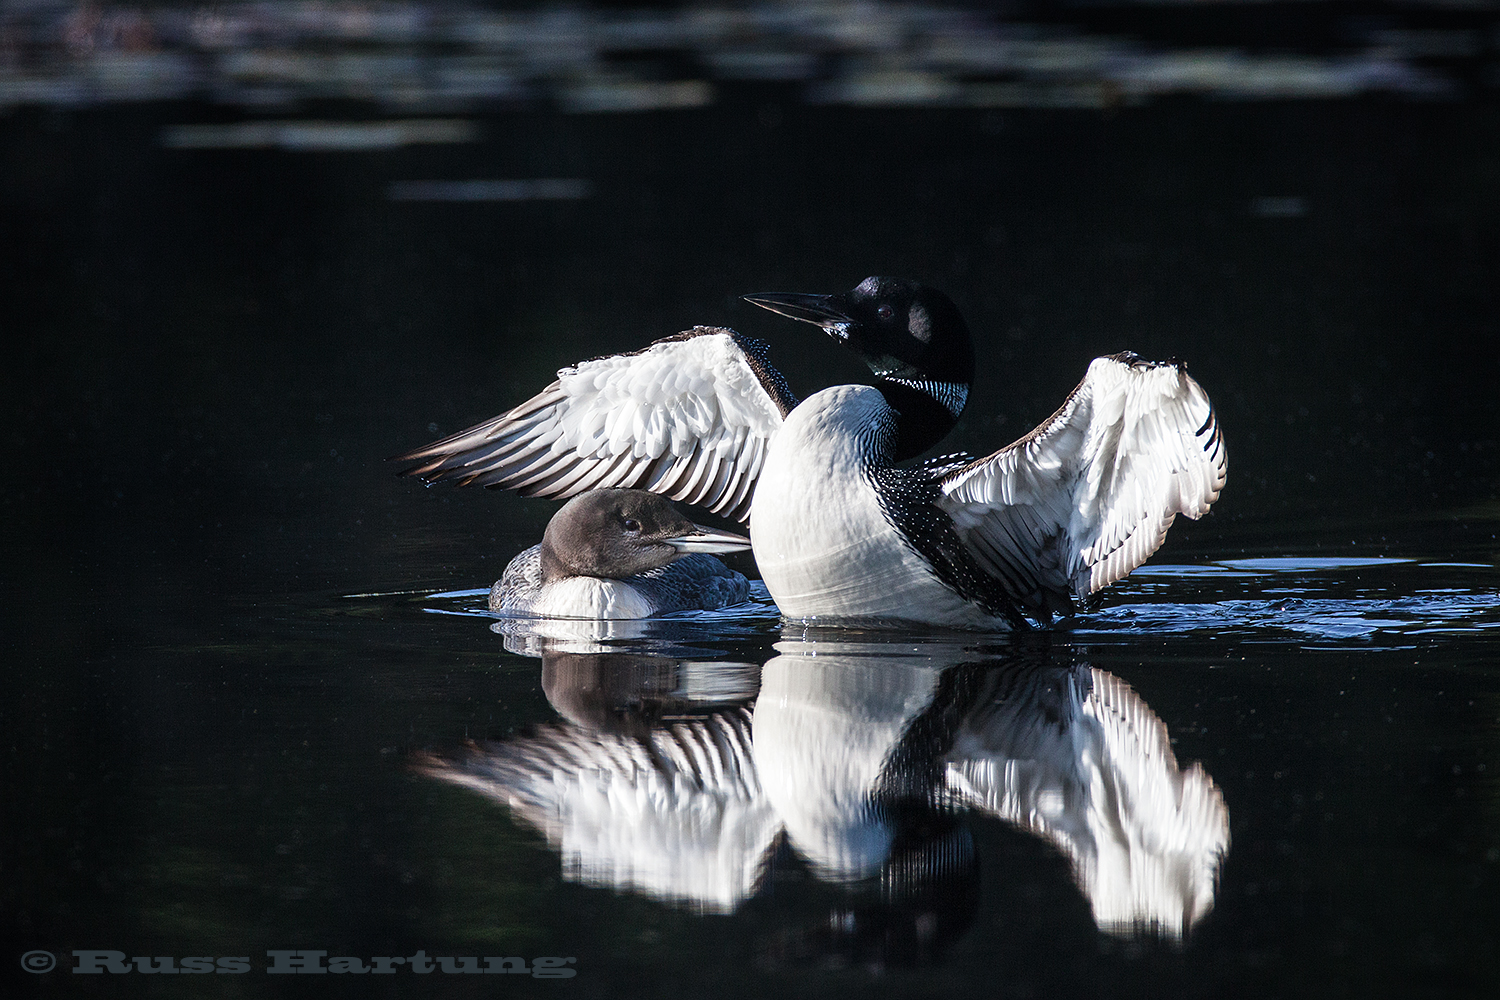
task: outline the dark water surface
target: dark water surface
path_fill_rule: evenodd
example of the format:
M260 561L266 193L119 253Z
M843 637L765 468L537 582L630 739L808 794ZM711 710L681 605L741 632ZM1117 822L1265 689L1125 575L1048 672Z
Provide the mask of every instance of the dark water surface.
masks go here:
M0 892L11 976L36 993L239 995L292 992L624 995L1285 996L1494 996L1500 977L1500 607L1496 344L1500 127L1494 102L1163 103L1120 111L858 111L802 106L770 88L730 94L710 110L596 117L534 112L475 116L477 142L360 153L165 149L163 128L224 119L224 109L185 104L103 111L17 111L0 123L7 347L4 393L5 821ZM949 290L978 333L981 380L949 448L991 450L1055 409L1097 353L1183 357L1218 405L1231 457L1228 488L1208 519L1175 527L1162 553L1065 629L1016 637L840 630L780 622L769 606L614 629L495 621L478 593L539 533L555 504L399 481L382 458L491 415L542 387L560 365L709 322L763 337L798 392L860 377L854 360L736 299L748 291L844 289L871 272L914 276ZM360 957L411 956L572 958L570 979L398 973L303 980L266 974L268 949ZM586 199L458 204L389 199L396 181L585 179ZM251 956L246 975L73 975L74 948L159 956ZM31 948L61 956L57 972L27 976L16 963Z

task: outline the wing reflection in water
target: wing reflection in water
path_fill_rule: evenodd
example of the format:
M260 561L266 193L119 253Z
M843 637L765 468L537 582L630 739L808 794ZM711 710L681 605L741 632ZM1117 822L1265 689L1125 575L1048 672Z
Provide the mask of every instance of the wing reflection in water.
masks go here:
M800 858L811 878L848 895L837 913L771 943L773 958L832 951L902 962L934 957L968 925L978 905L978 859L964 814L982 812L1044 838L1064 853L1102 931L1123 935L1145 932L1180 940L1212 907L1218 871L1228 846L1228 818L1221 794L1201 767L1178 768L1164 724L1128 686L1112 675L1040 650L996 656L959 644L786 637L757 677L753 666L620 653L544 652L543 681L547 697L565 719L518 738L422 759L419 769L502 801L562 856L565 877L587 884L633 891L706 912L729 913L758 891L773 860Z
M1219 867L1229 846L1228 814L1220 792L1198 763L1179 769L1165 725L1126 683L1106 672L1082 666L1036 672L1020 679L996 672L985 678L980 699L962 724L945 759L945 788L958 800L1046 838L1064 852L1102 930L1122 934L1148 928L1170 938L1181 938L1212 908Z
M637 891L668 902L693 905L705 912L729 912L757 889L781 826L761 790L752 756L749 701L755 696L755 669L749 664L702 664L629 654L549 652L543 655L543 684L549 700L568 721L540 727L530 736L478 746L453 759L429 757L417 765L427 773L477 790L508 805L513 814L542 833L562 859L564 876L583 884ZM716 686L695 681L694 675L721 672L731 679L710 697L694 697L695 690Z

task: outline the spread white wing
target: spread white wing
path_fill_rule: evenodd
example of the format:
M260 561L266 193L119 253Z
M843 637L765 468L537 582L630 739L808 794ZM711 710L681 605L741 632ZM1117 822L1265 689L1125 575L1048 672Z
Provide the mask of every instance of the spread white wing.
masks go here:
M397 458L420 463L406 472L432 482L441 480L513 489L526 496L566 498L595 489L615 487L644 489L745 522L770 439L796 402L784 380L765 360L765 344L726 329L698 327L634 353L598 358L559 371L558 380L526 402L490 420Z
M1079 669L1064 679L1061 689L1046 692L1049 711L1037 710L1036 696L999 699L967 717L948 756L945 777L949 793L960 801L1048 839L1068 857L1079 885L1090 902L1097 923L1105 932L1129 934L1148 927L1174 938L1182 937L1213 907L1219 868L1230 846L1229 816L1220 791L1198 763L1179 768L1164 724L1127 684L1102 670Z
M939 505L949 513L959 536L978 561L1032 611L1066 610L1068 592L1080 599L1124 577L1157 550L1177 513L1199 518L1218 497L1226 479L1226 453L1216 418L1205 391L1177 364L1144 362L1131 353L1094 359L1084 379L1055 414L1017 442L945 476Z

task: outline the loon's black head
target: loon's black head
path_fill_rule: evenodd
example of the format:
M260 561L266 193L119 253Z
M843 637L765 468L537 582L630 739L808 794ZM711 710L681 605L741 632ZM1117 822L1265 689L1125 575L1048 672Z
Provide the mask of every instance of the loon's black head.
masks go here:
M685 518L666 498L642 490L610 489L587 492L569 501L548 523L541 546L542 572L545 581L574 576L626 579L665 565L693 552L723 553L748 549L751 542L742 536L698 525Z
M951 300L943 292L906 279L874 276L843 294L770 293L743 296L747 301L786 316L822 327L827 333L859 354L877 377L881 391L904 418L898 457L910 457L928 448L951 430L966 404L975 369L973 342L965 320Z

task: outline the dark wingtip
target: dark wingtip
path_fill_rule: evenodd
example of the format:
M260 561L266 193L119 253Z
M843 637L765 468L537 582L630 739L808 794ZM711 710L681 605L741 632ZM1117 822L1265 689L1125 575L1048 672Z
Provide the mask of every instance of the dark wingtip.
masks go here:
M396 470L394 474L398 477L423 476L424 466L420 465L412 465ZM416 460L408 454L388 456L382 461L410 463Z
M430 461L431 456L422 454L422 450L386 457L385 462L417 463L398 470L394 474L398 477L417 477L430 485L444 476L440 461Z
M398 454L385 457L382 461L389 462L414 462L418 460L420 449L413 451L409 451ZM411 470L403 470L400 474L407 474Z

